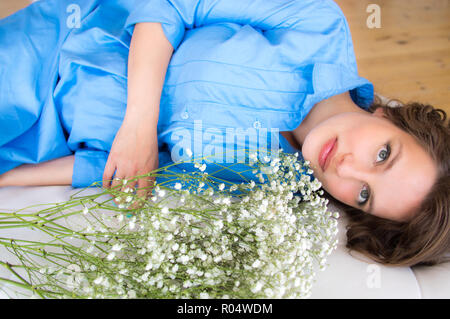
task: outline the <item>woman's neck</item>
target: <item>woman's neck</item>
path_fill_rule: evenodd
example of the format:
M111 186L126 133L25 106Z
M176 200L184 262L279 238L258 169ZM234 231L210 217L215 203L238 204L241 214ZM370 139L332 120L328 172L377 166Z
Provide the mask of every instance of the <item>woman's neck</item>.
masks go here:
M353 102L350 96L349 91L343 93L338 95L335 95L327 99L323 100L316 104L314 106L302 122L297 128L292 131L292 134L300 146L302 145L305 139L308 134L313 128L329 118L338 114L348 112L366 112Z

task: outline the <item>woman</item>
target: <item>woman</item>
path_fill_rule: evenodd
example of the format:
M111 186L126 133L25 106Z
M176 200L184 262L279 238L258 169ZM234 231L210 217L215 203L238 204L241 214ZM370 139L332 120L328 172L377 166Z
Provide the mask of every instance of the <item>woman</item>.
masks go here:
M87 186L102 179L104 187L112 187L132 176L145 173L176 159L189 148L202 155L216 149L222 150L229 128L247 128L246 133L232 135L232 145L240 148L247 141L238 138L256 132L258 138L291 152L301 149L304 158L310 161L316 176L330 195L346 205L358 209L352 216L348 245L383 263L406 265L441 261L450 243L448 197L449 127L444 114L429 107L413 105L396 112L373 104L373 85L368 81L358 76L351 38L345 17L333 1L231 0L118 0L110 1L92 0L66 1L48 0L38 2L0 22L1 70L0 186L70 184L75 187ZM140 180L131 187L139 187L138 195L145 196L151 181ZM236 169L234 153L231 160L220 161L220 167L228 165ZM223 172L223 177L236 181L244 176ZM372 112L367 111L370 105L377 109ZM208 171L213 171L215 166L208 164ZM267 135L267 127L276 130ZM414 126L423 120L418 131Z

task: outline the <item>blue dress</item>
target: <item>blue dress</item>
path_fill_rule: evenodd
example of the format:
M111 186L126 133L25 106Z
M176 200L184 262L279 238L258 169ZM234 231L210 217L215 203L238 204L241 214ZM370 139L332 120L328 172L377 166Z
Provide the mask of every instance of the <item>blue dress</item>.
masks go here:
M295 129L317 102L349 90L354 103L366 109L373 101L373 84L358 75L351 37L346 19L337 5L330 0L41 0L0 21L0 174L24 163L37 163L75 154L72 187L84 187L101 180L111 146L125 115L127 88L127 64L130 41L136 22L160 22L167 38L175 49L168 68L161 98L158 131L159 160L160 167L185 158L188 148L196 158L211 154L220 167L231 167L235 170L244 169L230 160L240 157L232 152L225 158L216 155L234 148L280 147L289 152L295 151L279 132ZM224 170L221 176L238 183L243 177ZM179 169L198 170L192 165L185 165ZM207 172L214 172L218 167L207 165Z

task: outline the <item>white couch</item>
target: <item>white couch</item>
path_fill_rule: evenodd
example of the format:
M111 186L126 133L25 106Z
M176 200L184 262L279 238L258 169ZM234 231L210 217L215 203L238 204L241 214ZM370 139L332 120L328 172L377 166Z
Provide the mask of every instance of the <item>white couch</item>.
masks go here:
M318 271L316 281L311 298L450 298L450 263L441 264L429 267L389 267L381 265L355 254L350 255L345 247L345 226L346 220L344 214L340 214L339 231L339 246L328 259L328 266L325 271ZM48 187L8 187L0 189L0 211L14 210L36 204L53 203L68 200L70 195L80 190L68 186L50 186ZM24 232L0 230L0 237L21 237L26 236L36 238L32 231ZM7 286L0 282L0 298L8 298L8 294L1 290ZM0 249L0 260L5 260L7 254L5 250ZM4 269L0 269L0 277L4 277L6 273ZM337 207L332 207L332 211L338 211Z
M340 212L338 240L338 247L328 259L328 268L323 272L318 273L316 285L314 286L312 298L356 298L360 299L367 298L450 298L450 262L432 266L398 267L381 265L355 252L350 253L345 246L346 242L345 226L347 221L345 214ZM339 211L336 207L332 206L331 210Z

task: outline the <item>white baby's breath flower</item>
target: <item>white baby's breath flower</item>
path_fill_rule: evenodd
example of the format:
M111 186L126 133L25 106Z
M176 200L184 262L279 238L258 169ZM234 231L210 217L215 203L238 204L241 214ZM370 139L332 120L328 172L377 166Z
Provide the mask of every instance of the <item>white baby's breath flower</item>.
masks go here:
M251 289L251 290L253 293L257 293L262 289L263 285L264 284L260 281L258 281Z
M214 221L214 226L216 226L219 230L223 228L224 225L222 220L219 219L219 220Z
M272 298L274 295L274 293L272 289L271 288L267 288L263 290L265 291L264 292L267 298Z
M210 298L208 293L204 292L200 293L200 298L203 299L209 299Z
M133 191L133 189L129 187L126 187L124 190L125 193L128 193Z
M166 191L165 190L162 190L158 191L158 196L160 197L164 197L166 193Z
M128 298L133 299L137 297L136 291L133 290L129 290L127 294L128 294Z
M227 197L223 199L222 202L224 204L228 206L231 205L231 201L230 198Z
M183 285L184 288L190 288L192 286L192 282L189 280L188 280L184 282Z
M104 279L104 277L102 276L100 276L96 278L93 283L96 285L101 285L103 283Z
M68 266L67 269L74 272L81 272L81 269L79 265L75 264L72 264Z
M120 251L123 247L123 245L118 243L116 244L114 244L111 249L113 250L111 251Z
M189 261L189 257L187 255L183 255L178 258L179 262L183 263L181 264L185 264Z

